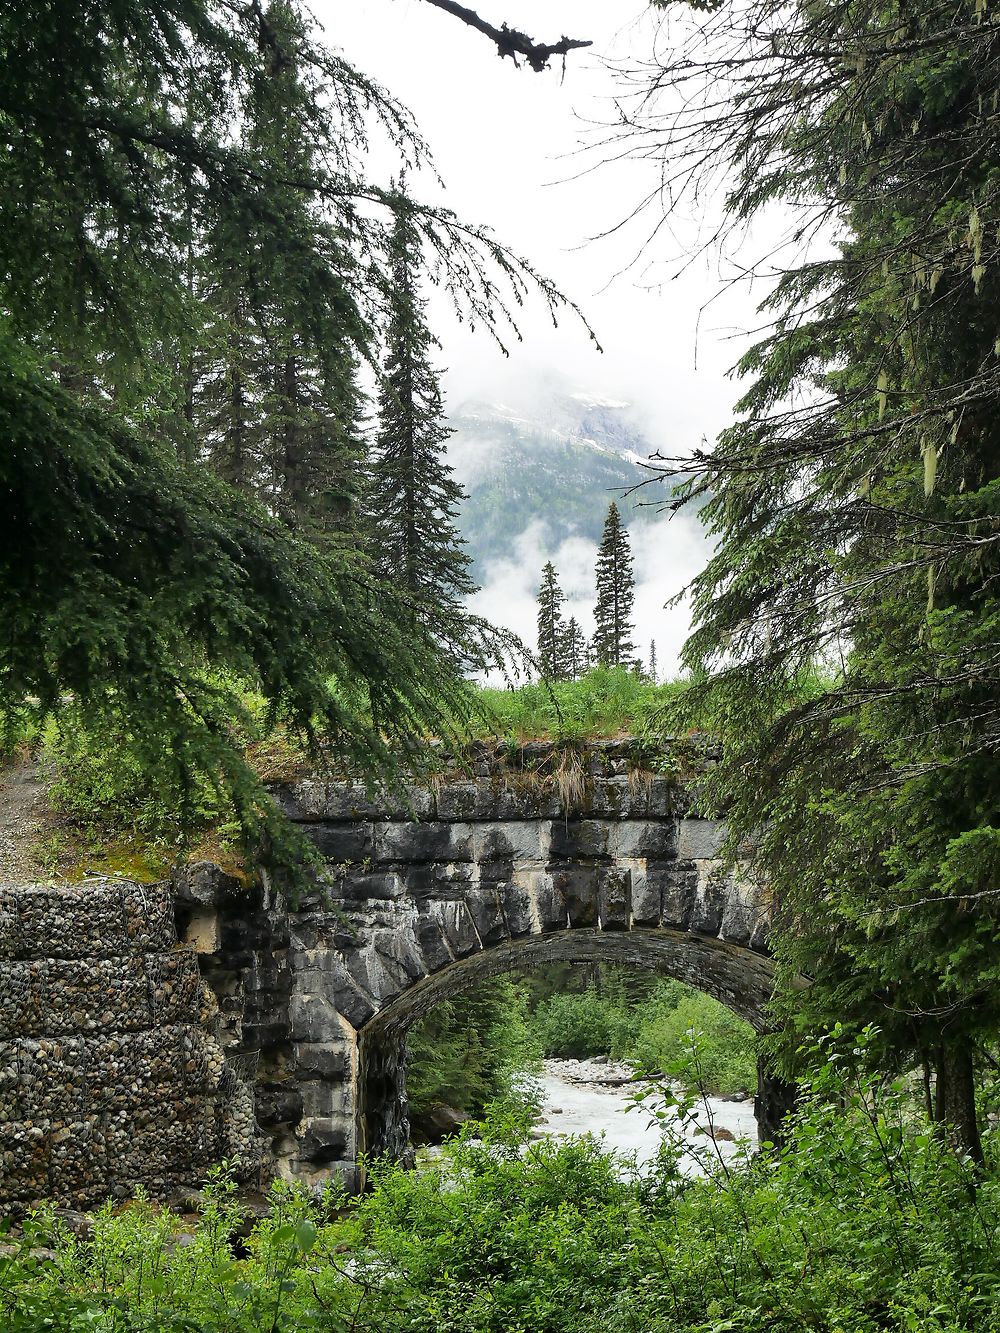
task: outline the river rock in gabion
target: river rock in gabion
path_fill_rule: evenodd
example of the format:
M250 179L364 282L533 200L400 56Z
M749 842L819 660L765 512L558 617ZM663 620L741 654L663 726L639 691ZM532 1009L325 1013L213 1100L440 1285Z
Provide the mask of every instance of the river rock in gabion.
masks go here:
M141 1185L154 1199L201 1184L209 1167L226 1157L257 1171L264 1160L250 1095L227 1066L217 1037L218 1005L202 979L194 950L178 945L170 886L101 881L79 886L0 884L0 1212L16 1212L44 1199L85 1209L110 1198L127 1198Z

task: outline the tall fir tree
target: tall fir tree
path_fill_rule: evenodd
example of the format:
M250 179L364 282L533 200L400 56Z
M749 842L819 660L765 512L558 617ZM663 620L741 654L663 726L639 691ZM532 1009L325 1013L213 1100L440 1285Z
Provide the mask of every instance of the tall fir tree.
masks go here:
M358 356L367 350L371 337L354 292L356 266L337 227L313 207L314 236L326 261L319 271L313 255L292 244L275 243L285 218L223 213L206 237L200 260L204 300L214 319L213 335L203 355L194 425L205 436L207 461L224 479L260 500L298 534L321 544L340 534L353 537L365 451L359 427L362 396L357 384ZM314 115L315 98L300 57L305 25L286 0L276 0L263 15L274 44L271 58L256 70L249 84L244 146L279 178L310 179L318 174L325 150Z
M653 684L658 683L657 657L655 640L651 640L650 644L649 661L649 676Z
M544 678L551 680L563 679L564 673L565 631L562 618L562 605L565 599L558 582L557 570L549 560L543 568L542 579L537 596L537 655L539 667Z
M635 646L631 639L632 630L631 620L634 598L634 583L630 545L627 532L622 525L617 505L613 501L609 508L599 549L596 568L596 585L595 630L593 645L597 664L603 666L634 666Z
M561 662L566 678L575 680L587 670L587 648L585 636L575 616L571 616L565 627L562 642Z
M401 191L395 199L395 220L390 247L390 310L384 363L378 395L378 431L369 500L375 559L382 574L408 596L414 618L432 630L461 657L468 653L468 619L462 600L477 589L469 573L470 560L457 527L458 509L465 495L445 457L445 444L451 432L445 421L438 374L431 362L432 349L439 347L425 319L426 301L418 291L422 249L409 202Z

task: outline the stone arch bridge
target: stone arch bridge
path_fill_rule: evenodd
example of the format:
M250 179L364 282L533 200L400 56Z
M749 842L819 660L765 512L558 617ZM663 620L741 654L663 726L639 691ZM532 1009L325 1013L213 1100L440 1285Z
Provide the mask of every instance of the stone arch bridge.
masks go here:
M516 773L488 771L413 790L395 807L348 785L304 779L280 791L285 811L306 830L327 866L317 891L289 909L260 888L253 899L211 867L192 867L177 884L181 937L200 954L201 971L218 999L227 1054L255 1084L256 1114L280 1174L314 1184L335 1174L354 1185L361 1154L400 1153L406 1148L405 1035L411 1023L441 1000L490 975L515 967L543 967L552 960L606 961L648 968L705 990L761 1031L774 976L767 948L768 908L745 881L724 872L718 857L725 828L698 815L688 790L678 780L632 769L622 742L589 746L570 773L554 747L538 745ZM773 1138L792 1090L762 1073L756 1107L760 1131Z

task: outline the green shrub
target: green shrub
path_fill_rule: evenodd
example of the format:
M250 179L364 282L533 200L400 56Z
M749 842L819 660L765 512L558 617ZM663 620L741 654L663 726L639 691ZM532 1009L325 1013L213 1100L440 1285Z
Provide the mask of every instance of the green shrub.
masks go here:
M662 1071L689 1064L692 1052L696 1052L693 1071L702 1090L713 1095L725 1095L756 1088L756 1037L752 1028L711 997L668 982L666 988L657 992L650 1007L643 1013L641 1025L629 1046L628 1054L639 1066L652 1071Z
M628 1011L618 997L608 999L589 988L581 993L556 994L539 1004L532 1018L532 1029L546 1057L583 1059L598 1055L614 1055L622 1052L625 1046L630 1025Z
M240 1212L224 1178L211 1184L206 1214L183 1245L176 1242L180 1221L143 1203L101 1213L88 1240L68 1236L50 1215L0 1260L0 1325L6 1333L342 1333L636 1333L996 1333L1000 1326L1000 1199L995 1132L986 1134L987 1168L978 1175L931 1131L904 1092L832 1061L817 1067L786 1151L716 1169L706 1147L703 1178L682 1177L678 1146L669 1143L649 1176L636 1176L592 1140L525 1143L527 1121L511 1118L463 1136L423 1173L378 1164L368 1194L342 1205L336 1220L304 1195L279 1187L270 1195L274 1210L233 1253Z

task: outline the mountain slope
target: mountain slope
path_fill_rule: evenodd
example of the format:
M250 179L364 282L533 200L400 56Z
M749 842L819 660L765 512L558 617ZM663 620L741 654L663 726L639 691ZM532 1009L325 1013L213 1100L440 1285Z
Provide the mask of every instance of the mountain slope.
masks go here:
M598 544L609 503L616 500L628 526L653 519L656 511L645 502L667 496L662 484L625 497L624 493L647 475L636 463L657 448L631 420L628 405L581 394L552 394L527 414L503 405L474 402L463 404L449 419L455 433L449 444L449 458L469 496L461 510L460 525L474 561L473 574L481 581L490 562L510 556L512 540L532 523L541 521L553 550L567 537L577 536Z

